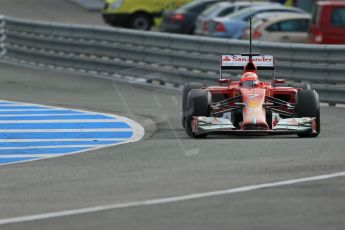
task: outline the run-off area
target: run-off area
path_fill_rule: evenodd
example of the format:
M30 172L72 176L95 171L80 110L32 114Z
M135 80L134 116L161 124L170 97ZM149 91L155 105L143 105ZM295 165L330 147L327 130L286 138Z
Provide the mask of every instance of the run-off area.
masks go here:
M135 122L124 117L106 114L77 110L16 102L6 101L0 100L0 165L16 163L54 157L83 152L108 146L131 142L141 139L143 132L142 127Z

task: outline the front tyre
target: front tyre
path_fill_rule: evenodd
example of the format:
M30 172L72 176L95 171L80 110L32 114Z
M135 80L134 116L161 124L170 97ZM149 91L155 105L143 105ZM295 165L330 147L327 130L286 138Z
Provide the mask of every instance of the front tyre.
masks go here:
M185 128L185 124L187 112L187 103L189 92L193 89L199 89L205 86L204 84L200 83L189 83L185 85L184 86L183 90L182 103L182 124L183 128Z
M187 101L186 119L185 124L185 129L188 136L196 138L203 138L207 136L207 132L206 134L201 134L197 135L192 132L192 128L193 116L208 116L210 115L211 95L207 90L203 89L194 89L190 91Z
M297 99L296 112L297 117L315 117L316 125L316 133L311 133L310 131L296 134L300 137L317 137L320 133L321 129L320 124L320 109L319 98L318 93L314 90L306 89L308 90L304 90L298 91L297 95Z

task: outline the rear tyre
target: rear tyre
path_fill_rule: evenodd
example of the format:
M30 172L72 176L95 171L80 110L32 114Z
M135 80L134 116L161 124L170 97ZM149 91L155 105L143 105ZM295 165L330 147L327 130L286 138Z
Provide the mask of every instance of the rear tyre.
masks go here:
M188 96L189 92L193 89L199 89L205 86L201 83L188 83L190 84L186 84L183 89L182 106L182 124L183 128L185 128L186 112L187 108L187 104Z
M297 95L297 99L296 112L297 117L316 117L316 133L306 132L296 134L300 137L317 137L320 133L321 129L320 124L320 110L319 97L316 91L314 90L306 89L308 90L304 90L298 91Z
M188 136L196 138L204 138L207 136L207 132L206 134L195 135L192 131L192 126L193 116L209 116L210 113L211 95L207 90L201 89L194 89L192 90L191 90L187 100L187 107L186 114L185 129Z
M133 15L130 20L129 25L130 28L141 30L150 30L153 24L153 22L152 18L148 15L144 13L138 13L134 15Z

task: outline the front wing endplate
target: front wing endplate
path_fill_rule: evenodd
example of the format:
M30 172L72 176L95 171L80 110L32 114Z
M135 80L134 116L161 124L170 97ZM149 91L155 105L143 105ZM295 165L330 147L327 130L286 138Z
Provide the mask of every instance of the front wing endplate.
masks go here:
M315 118L305 117L301 118L295 118L281 119L273 128L273 130L288 130L305 131L313 128L313 123L315 120Z

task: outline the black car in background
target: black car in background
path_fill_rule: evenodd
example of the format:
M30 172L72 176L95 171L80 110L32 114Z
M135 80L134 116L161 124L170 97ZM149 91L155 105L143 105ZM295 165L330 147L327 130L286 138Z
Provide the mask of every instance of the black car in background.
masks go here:
M214 4L223 1L221 0L197 0L199 1L194 1L181 7L174 11L165 11L163 14L162 24L161 25L160 30L164 32L169 32L187 34L193 34L195 27L195 23L198 16L200 14L206 9Z

